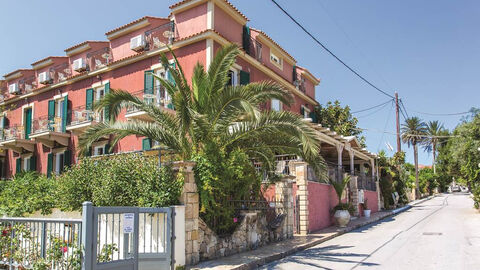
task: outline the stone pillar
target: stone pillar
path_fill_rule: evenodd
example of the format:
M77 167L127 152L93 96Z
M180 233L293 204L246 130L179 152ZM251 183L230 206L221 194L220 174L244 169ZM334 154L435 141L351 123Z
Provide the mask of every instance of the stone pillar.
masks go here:
M354 207L355 208L355 212L354 215L357 216L359 215L359 193L357 180L357 176L350 175L351 179L349 185L351 193L350 201Z
M355 174L354 167L354 158L355 158L354 154L353 149L349 149L348 151L350 160L350 174L353 175Z
M379 181L375 181L377 194L378 200L378 210L380 211L382 207L382 198L383 200L380 188Z
M344 146L343 144L338 144L336 145L337 153L337 161L338 171L339 177L341 173L342 175L342 167L343 159L342 157ZM338 180L337 178L336 180Z
M196 164L194 162L186 161L173 162L173 169L177 174L182 174L184 181L182 193L179 200L185 207L185 261L186 265L193 265L199 262L199 248L198 237L199 215L199 196L195 182L193 168Z
M275 193L276 201L280 201L284 204L281 206L286 216L282 226L282 238L289 238L293 237L294 225L294 216L293 193L293 180L296 178L293 176L285 176L280 181L275 184Z
M293 164L295 165L296 173L297 194L299 198L298 202L299 204L299 220L300 218L299 225L300 230L298 233L302 235L308 234L309 223L308 200L308 192L307 169L307 163L302 161L297 161Z

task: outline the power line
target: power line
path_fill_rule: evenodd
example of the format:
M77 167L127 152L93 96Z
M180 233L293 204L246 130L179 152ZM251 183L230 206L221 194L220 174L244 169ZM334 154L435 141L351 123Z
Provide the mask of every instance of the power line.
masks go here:
M385 133L390 119L390 115L393 108L393 101L392 103L392 107L391 105L388 115L387 113L387 118L384 128L381 139L379 142L378 147L377 145L377 150L379 149L382 142L384 138Z
M408 119L409 117L408 113L403 103L403 101L404 100L400 99L400 103Z
M369 131L374 132L387 134L396 136L397 134L396 132L382 131L382 130L366 128L353 128L354 130L363 131ZM424 138L449 138L456 137L460 137L462 136L454 135L447 135L439 136L421 135L415 134L416 136ZM400 135L402 135L401 133Z
M380 104L364 109L352 112L350 113L354 114L370 110L381 106L387 104L387 103L392 101L392 99L391 99L389 100L388 100Z
M362 118L370 116L377 113L385 108L388 104L389 103L384 103L383 106L382 106L376 110L372 112L365 115L356 116L356 118ZM393 99L392 101L389 101L393 103Z
M274 0L271 1L286 15L296 24L319 45L332 56L343 65L358 77L366 83L378 91L387 96L391 98L395 98L394 97L373 84L348 65L330 50L316 38L303 26L295 19L284 9Z
M421 114L435 116L454 116L468 114L471 112L467 112L451 113L430 113L417 111L411 110L414 112Z

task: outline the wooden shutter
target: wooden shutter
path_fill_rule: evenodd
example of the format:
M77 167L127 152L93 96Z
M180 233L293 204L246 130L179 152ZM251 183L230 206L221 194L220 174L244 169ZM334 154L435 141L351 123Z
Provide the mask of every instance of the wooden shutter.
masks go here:
M293 65L292 80L292 82L295 82L297 78L296 65Z
M154 83L153 70L148 70L144 72L144 94L153 94L154 92Z
M25 113L25 122L24 120L25 128L25 139L29 139L29 135L31 134L32 124L32 108L28 108L27 110L26 108L24 115Z
M242 44L243 48L247 54L250 54L250 34L250 30L248 26L246 25L243 26Z
M151 150L151 140L148 138L144 138L142 141L142 150L147 151L147 150Z
M90 88L86 90L86 110L93 110L94 91L94 89L92 88Z
M302 116L303 117L304 117L304 113L305 111L303 106L301 106L300 109L300 113Z
M21 171L22 160L20 157L16 159L16 173L20 173Z
M309 118L311 118L313 123L318 123L318 119L317 119L315 111L311 111L309 114Z
M53 130L55 122L55 100L49 100L48 103L48 128L49 130Z
M105 146L105 149L104 154L110 154L111 153L110 148L111 146L108 142Z
M111 108L108 107L104 108L105 122L110 122L110 109ZM110 83L106 83L105 85L104 92L106 96L110 91Z
M240 72L240 85L246 85L250 83L250 73L246 72L242 70Z
M71 163L72 159L72 152L70 150L66 150L64 153L64 165L65 167L69 167L70 166L72 162Z
M36 157L34 154L30 159L30 171L36 171L36 164L37 162Z
M68 95L64 97L63 105L62 120L62 132L66 132L66 127L68 123Z
M51 177L51 176L53 169L53 153L49 153L47 156L47 177Z
M171 70L168 70L167 75L168 81L175 85L176 85L174 78L172 74L173 73L169 71ZM176 69L176 63L174 62L172 63L170 63L170 67L174 72Z

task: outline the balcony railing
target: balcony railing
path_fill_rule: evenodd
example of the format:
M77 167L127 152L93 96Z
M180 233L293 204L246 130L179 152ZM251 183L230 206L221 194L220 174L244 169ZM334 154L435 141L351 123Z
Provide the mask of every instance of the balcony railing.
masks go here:
M113 55L110 48L106 47L92 52L87 53L86 57L89 69L91 71L101 68L106 66L113 61Z
M249 38L249 43L248 48L244 48L247 54L251 56L262 63L263 63L262 56L262 44L258 41L250 37Z
M62 118L60 117L53 117L43 116L33 120L33 132L31 133L36 134L50 131L61 132L62 132Z
M161 107L173 110L173 104L171 103L171 99L164 88L160 86L155 86L157 87L154 87L151 94L149 93L145 93L145 90L141 90L131 93L135 96L149 104L158 105L156 106ZM133 107L131 107L127 109L127 113L134 113L140 111L140 109Z
M357 177L357 185L359 189L363 189L372 191L376 191L376 185L375 176L367 175L364 173L357 173L355 174Z
M169 23L156 27L145 32L146 47L145 50L151 50L166 46L172 44L174 40L175 36L175 25L173 22L169 22Z
M24 127L20 125L15 125L7 128L1 129L0 140L1 141L6 141L16 139L24 139Z
M72 75L72 73L70 67L68 63L64 63L55 66L49 69L50 77L52 79L52 83L58 83L64 81L70 76Z
M88 109L87 110L85 106L78 106L80 107L73 108L72 111L71 121L69 125L71 126L85 124L93 121L97 121L98 115L97 117L98 114L93 111Z

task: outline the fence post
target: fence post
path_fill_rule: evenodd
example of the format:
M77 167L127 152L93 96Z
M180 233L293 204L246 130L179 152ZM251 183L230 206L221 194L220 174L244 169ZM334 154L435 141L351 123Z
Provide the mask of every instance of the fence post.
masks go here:
M355 216L359 216L359 195L358 180L358 176L356 176L350 175L351 179L349 184L350 188L351 196L351 203L353 204L355 211Z
M47 232L46 223L44 220L42 223L41 246L41 257L44 258L46 257L46 236Z
M93 237L93 204L90 202L85 202L81 205L83 206L82 217L82 239L83 251L82 270L92 270L93 256L92 257Z
M297 190L297 194L299 198L298 202L299 204L299 227L300 229L298 233L302 235L308 234L309 228L309 222L308 199L308 192L307 169L307 163L302 161L294 161L295 170L296 182L298 188Z
M279 201L283 204L283 208L285 215L286 213L286 218L283 224L283 238L289 238L293 237L294 216L293 191L293 182L295 178L294 176L284 176L281 180L275 184L276 199L277 203Z

